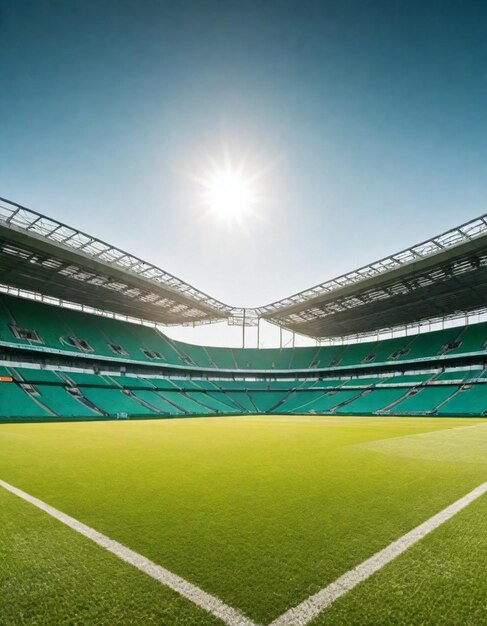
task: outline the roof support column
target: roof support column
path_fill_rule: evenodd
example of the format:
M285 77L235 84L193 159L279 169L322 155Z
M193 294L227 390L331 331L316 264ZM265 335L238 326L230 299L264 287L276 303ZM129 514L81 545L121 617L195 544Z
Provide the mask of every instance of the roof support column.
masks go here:
M246 310L247 309L243 308L243 313L242 332L242 348L245 348L245 336L246 316Z

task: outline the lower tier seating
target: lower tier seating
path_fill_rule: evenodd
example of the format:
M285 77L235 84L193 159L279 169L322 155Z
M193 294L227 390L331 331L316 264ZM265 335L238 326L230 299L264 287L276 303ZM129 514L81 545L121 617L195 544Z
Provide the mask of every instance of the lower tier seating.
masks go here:
M274 381L164 378L62 370L48 370L25 366L21 367L0 367L0 420L30 420L131 418L251 414L403 415L473 416L487 415L487 371L477 369L368 377Z
M416 391L414 390L403 400L395 406L395 412L402 414L428 414L433 413L460 388L456 386L447 385L443 386L426 386Z
M436 411L438 415L450 416L465 414L482 415L487 412L487 386L484 384L479 384L475 385L467 385L459 389L456 393L452 394L448 400Z

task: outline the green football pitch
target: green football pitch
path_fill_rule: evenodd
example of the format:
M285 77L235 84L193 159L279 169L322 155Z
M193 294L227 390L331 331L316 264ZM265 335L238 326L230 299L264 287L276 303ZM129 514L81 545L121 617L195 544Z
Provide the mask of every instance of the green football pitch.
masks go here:
M82 423L0 424L0 478L139 553L223 601L258 624L266 625L487 480L487 421L479 419L244 416L240 417ZM35 624L161 624L180 625L221 623L218 619L26 501L0 487L0 625ZM483 495L323 611L311 624L487 624L487 495Z

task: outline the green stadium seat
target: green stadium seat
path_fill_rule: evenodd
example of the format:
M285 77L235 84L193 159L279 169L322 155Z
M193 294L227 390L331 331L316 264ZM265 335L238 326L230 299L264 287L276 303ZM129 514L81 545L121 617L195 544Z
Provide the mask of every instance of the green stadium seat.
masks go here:
M447 344L454 342L460 333L460 328L456 327L433 332L423 333L415 336L411 342L407 353L399 356L397 360L419 360L447 353Z
M89 386L103 386L105 387L114 386L114 383L103 376L92 373L78 372L63 372L63 376L68 380L72 382L76 386L80 387Z
M396 402L408 392L403 388L376 388L364 393L341 408L337 410L338 414L342 413L352 415L370 415L385 409L391 404Z
M378 342L366 342L362 343L351 344L340 354L340 366L346 366L359 364L367 362L367 358L374 350Z
M203 368L214 371L220 369L235 371L255 370L276 371L293 369L346 368L372 366L384 363L405 362L438 359L445 360L463 354L487 354L487 322L405 337L360 343L314 347L271 349L206 347L175 341L165 336L154 327L126 322L112 318L54 306L35 301L2 294L0 298L0 343L18 346L30 350L77 354L84 357L127 362L150 363L155 366L169 365L175 368Z
M320 348L316 347L301 347L299 348L295 348L292 353L289 369L296 370L306 370L312 368L317 361L317 359Z
M2 419L31 418L46 418L53 417L51 413L35 401L31 395L30 395L14 382L0 382L0 416Z
M229 404L222 401L220 397L213 395L203 392L194 391L194 392L187 392L188 397L202 405L209 408L213 412L222 414L235 413L241 412L233 404L233 409ZM224 394L220 392L220 396Z
M246 391L226 391L225 393L226 397L230 399L237 407L241 407L242 412L247 413L247 412L252 414L257 412L256 408L251 399L249 395Z
M132 416L154 415L155 412L140 403L135 399L126 395L122 390L102 387L98 388L82 387L82 394L97 407L110 416L120 416L126 414Z
M320 398L319 398L307 409L319 413L331 413L341 405L344 404L344 406L353 399L359 396L363 392L359 390L339 390L335 392L329 392Z
M279 411L285 413L306 413L313 409L313 404L321 398L327 395L327 392L319 391L291 391L287 397L282 403L279 408Z
M277 391L251 391L249 394L252 401L259 413L265 413L270 412L281 404L286 397L288 396L289 392Z
M438 410L436 414L446 416L460 416L465 415L480 416L487 413L487 383L478 383L471 385L462 387L454 394Z
M194 366L209 369L217 367L213 362L207 349L203 346L194 345L181 342L174 342L174 344L178 350L178 357L176 363L189 366Z
M112 381L114 385L122 387L126 389L149 389L154 386L148 381L141 377L135 376L117 375L105 375L104 378L108 381Z
M16 378L30 383L43 383L64 384L64 380L57 372L50 370L44 370L40 369L16 367L11 370L16 374Z
M439 374L435 379L437 381L452 381L461 382L472 377L472 370L454 370L452 371L445 371Z
M434 386L428 386L422 387L415 393L406 397L394 407L394 412L402 414L434 414L441 404L444 402L457 391L459 387L454 385L438 385Z
M156 412L162 415L181 415L185 412L169 402L156 391L144 390L134 390L134 396L154 407Z
M464 327L463 332L457 337L458 345L450 349L447 353L449 355L467 354L474 353L485 352L487 347L487 322L482 322L484 323L471 324Z
M74 397L64 387L57 385L36 385L36 388L40 394L39 399L60 417L88 417L101 416L101 414Z
M171 392L165 391L167 392L160 391L159 394L186 413L197 415L211 414L212 410L205 405L201 404L195 399L191 397L190 392L179 392L175 391Z

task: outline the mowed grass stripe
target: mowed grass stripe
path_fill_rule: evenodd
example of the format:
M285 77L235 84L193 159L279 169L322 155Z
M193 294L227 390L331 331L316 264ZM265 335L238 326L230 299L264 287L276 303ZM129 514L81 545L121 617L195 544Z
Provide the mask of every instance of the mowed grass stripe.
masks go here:
M192 602L214 616L220 619L229 626L256 626L253 622L245 617L238 611L227 605L220 600L187 581L125 546L42 501L0 479L0 486L6 490L38 508L116 556L123 561L133 566Z
M464 496L395 541L366 560L297 606L291 609L272 622L271 626L303 626L311 621L338 599L381 569L423 538L487 492L487 482L484 482Z

